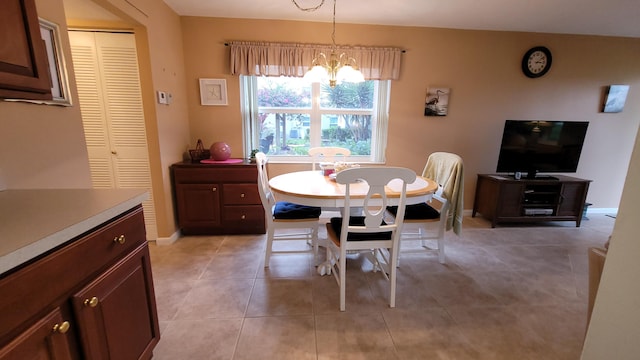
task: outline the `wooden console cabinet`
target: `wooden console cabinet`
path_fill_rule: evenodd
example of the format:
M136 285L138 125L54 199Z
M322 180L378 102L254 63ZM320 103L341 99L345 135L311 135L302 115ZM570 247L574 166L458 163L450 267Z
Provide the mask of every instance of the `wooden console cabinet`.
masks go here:
M204 164L185 162L172 165L171 169L173 181L178 224L183 234L208 234L212 235L225 234L264 234L266 229L264 213L257 186L257 166L246 161L238 164Z
M89 232L62 245L46 254L3 275L0 279L0 312L2 316L0 331L0 359L150 359L160 336L148 248L146 240L142 209L140 205Z
M555 175L551 177L543 177L539 179L517 179L504 175L479 174L478 176L472 216L474 217L478 212L491 221L493 228L497 223L518 222L571 221L576 221L576 228L580 225L590 180L586 180L562 175Z

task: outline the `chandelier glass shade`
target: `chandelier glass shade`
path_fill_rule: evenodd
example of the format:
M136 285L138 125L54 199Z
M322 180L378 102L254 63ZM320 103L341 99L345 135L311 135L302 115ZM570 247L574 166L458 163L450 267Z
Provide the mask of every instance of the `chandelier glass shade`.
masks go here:
M329 82L330 87L334 87L338 84L344 82L350 82L355 83L365 81L364 76L359 70L355 59L351 57L345 52L338 52L335 40L335 26L336 0L333 0L332 46L331 52L327 57L327 54L321 52L317 57L313 59L311 66L304 76L304 79L313 82ZM325 0L321 0L321 3L315 7L305 8L300 7L296 0L291 0L301 11L314 11L318 9L323 5Z

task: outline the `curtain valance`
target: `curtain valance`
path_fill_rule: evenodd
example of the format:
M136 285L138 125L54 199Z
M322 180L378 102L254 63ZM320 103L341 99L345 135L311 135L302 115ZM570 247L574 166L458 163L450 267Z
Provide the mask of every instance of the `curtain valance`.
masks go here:
M327 45L292 43L255 42L229 41L231 74L244 75L285 76L302 77L309 68L313 60L322 53L328 56L332 50L332 45ZM349 57L353 57L366 79L373 80L393 80L399 78L402 49L385 47L338 46L335 50L339 53L346 53Z

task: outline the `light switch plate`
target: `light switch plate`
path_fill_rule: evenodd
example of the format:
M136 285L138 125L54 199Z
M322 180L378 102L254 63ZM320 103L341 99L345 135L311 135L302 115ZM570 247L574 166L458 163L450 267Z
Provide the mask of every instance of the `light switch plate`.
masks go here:
M157 91L157 100L159 104L168 104L167 96L165 92L163 91Z

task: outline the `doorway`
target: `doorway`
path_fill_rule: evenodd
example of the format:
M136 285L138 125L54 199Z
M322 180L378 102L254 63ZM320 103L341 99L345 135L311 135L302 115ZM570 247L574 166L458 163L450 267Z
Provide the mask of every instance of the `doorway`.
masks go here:
M148 148L137 58L135 35L130 32L69 30L69 37L88 154L93 188L142 188L148 191L149 197L143 204L147 236L147 240L157 240L156 214L154 206Z

